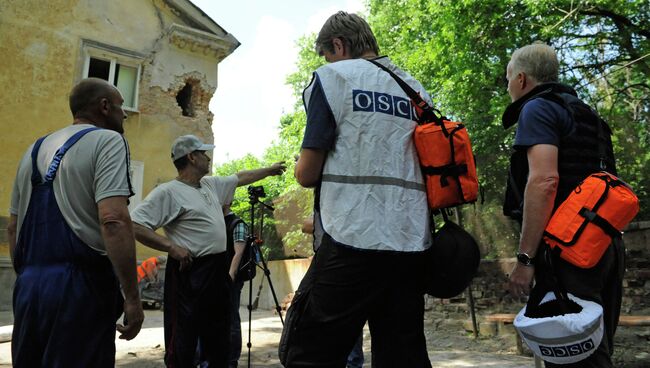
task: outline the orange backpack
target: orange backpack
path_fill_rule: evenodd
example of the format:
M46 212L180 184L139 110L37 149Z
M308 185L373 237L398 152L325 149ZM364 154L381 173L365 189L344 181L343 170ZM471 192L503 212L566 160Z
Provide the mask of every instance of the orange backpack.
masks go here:
M560 247L560 257L576 266L583 268L591 268L597 264L614 237L620 237L622 229L635 217L639 210L639 203L638 199L630 187L617 177L609 173L603 171L590 175L582 182L578 186L557 209L548 223L544 233L544 241L553 248Z
M429 206L433 211L476 201L478 194L478 182L475 162L468 133L463 123L450 121L437 110L427 104L415 90L389 69L376 61L368 60L391 75L409 97L416 110L418 118L418 124L414 133L414 140L421 167L426 180L427 197Z
M478 183L475 163L468 134L463 124L446 120L442 120L441 124L434 121L417 126L414 135L415 143L423 173L426 177L427 196L430 208L436 210L476 201L478 192Z

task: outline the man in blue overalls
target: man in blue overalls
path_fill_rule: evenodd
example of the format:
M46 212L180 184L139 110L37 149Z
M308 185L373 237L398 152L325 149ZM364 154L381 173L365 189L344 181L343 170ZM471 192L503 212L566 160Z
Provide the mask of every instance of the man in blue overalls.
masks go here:
M125 114L122 108L123 98L115 87L100 79L90 78L82 81L73 88L70 95L70 108L74 118L73 124L37 140L26 152L19 165L12 195L8 230L11 256L17 276L13 295L14 325L12 340L13 367L115 367L115 332L117 318L124 312L129 324L117 326L121 338L130 340L139 333L144 317L137 287L134 235L127 207L127 198L132 195L128 174L128 145L122 136Z

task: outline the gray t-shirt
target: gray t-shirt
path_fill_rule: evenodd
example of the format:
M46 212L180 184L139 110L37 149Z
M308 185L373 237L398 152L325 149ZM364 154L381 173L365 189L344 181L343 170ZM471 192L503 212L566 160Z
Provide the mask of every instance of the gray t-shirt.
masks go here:
M239 178L235 175L226 177L218 177L206 176L201 179L201 187L197 188L176 180L162 184L152 190L142 203L137 206L131 213L132 221L152 230L163 228L167 236L174 244L186 248L196 257L226 252L226 232L221 203L231 203Z
M88 133L69 149L61 161L53 186L55 198L65 220L75 234L87 245L105 255L105 248L99 225L97 203L103 199L116 196L128 197L132 195L128 169L129 155L127 142L119 133L109 130L101 129ZM23 157L18 168L11 199L10 213L18 217L18 235L28 207L32 189L31 180L32 167L31 158L32 144ZM44 177L55 153L70 137L79 131L94 126L87 124L77 124L68 126L49 135L42 143L37 159L37 166L42 177Z

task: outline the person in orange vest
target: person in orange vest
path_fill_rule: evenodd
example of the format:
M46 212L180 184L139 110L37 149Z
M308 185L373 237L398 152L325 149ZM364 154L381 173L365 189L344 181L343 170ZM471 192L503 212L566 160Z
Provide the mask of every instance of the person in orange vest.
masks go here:
M142 300L145 305L155 305L163 301L164 293L164 280L158 277L161 266L166 264L167 258L164 256L158 256L149 258L143 261L137 268L138 286Z
M143 279L149 282L155 282L157 279L158 271L161 265L166 263L166 256L158 256L156 257L151 257L145 260L137 267L137 271L138 283L140 284Z

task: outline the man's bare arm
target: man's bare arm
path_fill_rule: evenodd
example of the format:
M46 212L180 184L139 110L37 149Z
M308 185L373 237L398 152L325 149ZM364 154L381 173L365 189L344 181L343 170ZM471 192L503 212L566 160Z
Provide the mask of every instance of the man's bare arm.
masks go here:
M167 252L169 256L179 261L180 263L180 270L184 269L190 265L192 261L192 255L190 251L173 243L172 241L165 237L158 234L153 230L134 222L133 226L135 234L135 238L144 245L157 250Z
M556 146L544 144L531 146L528 150L529 175L524 195L523 222L519 245L519 252L525 253L534 258L537 254L539 245L542 239L543 232L550 218L553 209L559 178L557 165L558 155L558 150ZM521 265L517 263L510 277L510 291L515 295L529 294L535 268Z
M322 169L326 156L327 152L323 150L320 150L304 148L302 150L295 167L294 174L299 184L307 188L316 186L321 178Z
M522 229L520 240L519 248L521 252L525 252L532 256L536 255L538 247L542 238L544 230L551 216L553 208L559 180L558 167L557 169L558 151L557 146L549 145L535 145L528 150L529 176L524 195L524 207Z
M238 182L237 186L242 186L250 184L269 176L280 175L285 171L286 167L284 161L275 163L269 167L251 170L244 170L236 173L238 178Z
M234 242L234 254L230 266L229 274L233 282L238 271L241 260L243 256L243 253L245 249L245 242L237 241L239 242Z
M108 257L111 262L122 287L125 298L124 307L125 316L128 322L126 326L117 325L121 339L131 340L139 334L144 317L137 284L137 279L134 235L131 221L128 210L126 197L116 196L101 200L98 204L98 214L101 231Z

